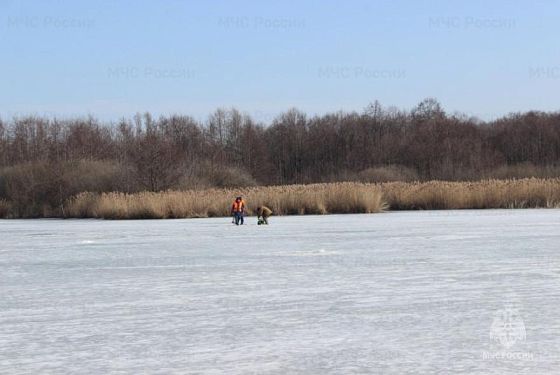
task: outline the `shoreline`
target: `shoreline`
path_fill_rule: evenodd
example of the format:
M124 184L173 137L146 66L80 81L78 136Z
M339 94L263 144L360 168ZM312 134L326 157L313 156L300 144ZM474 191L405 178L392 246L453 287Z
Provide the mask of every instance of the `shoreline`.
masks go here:
M126 193L119 192L97 193L87 192L81 193L64 202L61 208L44 208L43 215L37 216L22 214L24 208L17 208L4 201L0 216L6 218L75 218L124 219L155 219L229 217L229 210L234 197L242 194L247 204L247 216L251 217L257 206L265 205L271 208L275 216L368 213L403 211L438 210L560 208L560 178L545 179L528 178L507 180L487 180L472 182L460 182L438 181L416 182L363 183L351 182L313 184L307 185L262 186L234 189L219 189Z
M439 209L406 209L386 210L378 212L368 213L331 213L317 214L313 213L305 214L296 214L272 215L271 218L302 217L346 216L353 215L370 215L387 214L410 213L440 213L444 212L493 211L507 212L530 211L547 211L560 210L560 207L525 207L503 208L461 208ZM0 222L4 221L33 221L37 220L44 221L58 220L71 221L85 221L89 220L94 221L159 221L190 220L219 219L231 219L231 216L185 217L153 218L122 218L84 217L70 217L54 216L52 217L8 217L0 218ZM244 220L252 219L256 219L256 215L246 215Z

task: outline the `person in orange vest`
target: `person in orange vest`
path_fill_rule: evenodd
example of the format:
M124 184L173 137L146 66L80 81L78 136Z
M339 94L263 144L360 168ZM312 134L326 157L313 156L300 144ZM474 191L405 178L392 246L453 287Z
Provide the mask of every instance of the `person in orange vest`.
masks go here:
M244 223L244 217L243 217L245 209L245 203L242 198L243 197L239 196L235 200L232 205L231 214L232 214L234 219L234 223L237 225L243 225Z

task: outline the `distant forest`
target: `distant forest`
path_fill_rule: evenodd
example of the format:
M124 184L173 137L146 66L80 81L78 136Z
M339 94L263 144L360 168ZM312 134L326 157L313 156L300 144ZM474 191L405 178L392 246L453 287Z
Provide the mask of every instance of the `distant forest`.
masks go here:
M550 177L560 176L560 113L529 112L511 114L489 122L458 114L447 114L436 100L431 98L423 101L410 111L386 107L374 102L361 112L340 112L311 117L293 108L279 115L269 124L260 123L236 109L218 109L202 123L188 116L176 115L154 118L148 113L114 123L103 123L92 117L69 119L22 117L0 121L0 200L12 202L25 216L59 207L69 197L82 191L117 191L128 192L261 185L301 184L317 182L350 181L374 182L424 180L477 180L489 178Z

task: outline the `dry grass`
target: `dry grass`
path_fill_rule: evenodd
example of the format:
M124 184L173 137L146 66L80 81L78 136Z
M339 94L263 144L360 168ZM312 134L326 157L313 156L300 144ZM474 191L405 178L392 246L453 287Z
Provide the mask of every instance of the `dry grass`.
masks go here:
M476 182L456 182L434 181L419 183L402 183L398 182L382 184L383 197L391 209L395 210L432 209L476 209L499 208L553 208L560 207L560 179L545 179L529 178L516 180L488 180Z
M385 208L379 186L356 183L335 183L327 184L300 185L246 188L242 189L212 189L200 191L170 191L158 193L145 192L133 194L115 193L81 193L66 204L66 217L89 217L111 219L178 218L209 217L228 216L232 201L238 195L243 195L248 207L248 213L252 214L258 205L265 205L271 208L276 215L302 214L350 213L367 213L380 212Z
M271 207L276 215L304 214L353 213L367 213L380 212L387 208L394 210L437 209L460 209L560 207L560 178L550 179L541 179L531 178L516 180L490 180L475 182L448 182L440 181L404 183L396 182L379 184L341 183L266 187L254 187L237 190L231 189L213 189L198 191L172 191L157 193L144 192L135 194L113 193L96 194L92 193L82 193L68 202L66 212L66 217L88 217L112 219L173 218L228 216L231 203L235 196L242 194L248 205L249 215L261 204Z

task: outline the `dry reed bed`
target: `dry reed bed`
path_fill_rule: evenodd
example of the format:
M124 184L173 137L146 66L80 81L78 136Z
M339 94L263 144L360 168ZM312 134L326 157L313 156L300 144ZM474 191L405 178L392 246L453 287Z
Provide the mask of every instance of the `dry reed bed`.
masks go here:
M560 207L560 179L541 179L531 178L516 180L491 180L475 182L448 182L438 181L405 183L399 182L377 184L343 183L259 187L240 189L214 189L199 191L171 191L156 193L146 192L134 194L114 193L105 193L101 194L81 193L66 204L65 217L87 217L112 219L175 218L228 216L232 201L236 195L243 195L248 205L248 214L252 213L259 204L268 205L277 215L302 214L354 213L367 213L380 212L387 208L394 210L435 209L459 209Z
M248 213L252 214L258 205L265 205L271 208L276 215L304 214L351 213L367 213L380 212L385 208L379 186L356 183L333 183L331 184L296 185L284 186L259 187L230 190L226 189L213 189L198 191L169 191L157 193L145 192L135 194L115 193L81 193L66 204L65 217L87 217L111 219L176 218L211 217L228 216L233 199L242 194L247 203Z
M381 185L383 196L390 209L396 210L433 209L476 209L499 208L555 208L560 207L560 178L548 179L526 178L528 179L496 180L487 180L475 182L452 182L438 181L406 183L394 182Z

